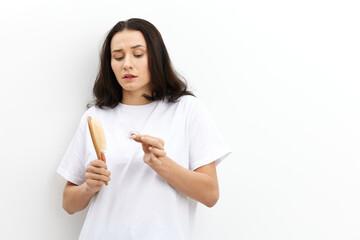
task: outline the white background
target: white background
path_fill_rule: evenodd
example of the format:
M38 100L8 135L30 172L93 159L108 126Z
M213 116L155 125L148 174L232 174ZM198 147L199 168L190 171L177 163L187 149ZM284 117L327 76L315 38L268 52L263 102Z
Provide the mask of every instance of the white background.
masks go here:
M324 1L314 0L292 1L176 1L29 1L21 0L2 3L0 9L0 38L1 170L0 239L21 239L52 240L77 239L86 212L69 216L61 207L62 193L65 182L55 171L72 137L87 103L91 100L91 91L98 68L100 47L108 30L120 20L136 17L147 19L155 25L162 34L176 69L186 77L191 88L208 108L219 128L234 152L218 168L221 196L217 205L210 209L199 204L194 239L199 240L327 239L360 239L360 107L360 13L358 1Z

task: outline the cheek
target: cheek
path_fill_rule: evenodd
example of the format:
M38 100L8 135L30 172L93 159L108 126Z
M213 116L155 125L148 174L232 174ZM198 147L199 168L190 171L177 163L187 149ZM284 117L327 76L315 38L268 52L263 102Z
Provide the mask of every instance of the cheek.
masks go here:
M150 78L150 70L147 62L148 61L144 62L141 64L141 68L144 73L146 73Z
M111 67L114 73L116 73L115 68L116 70L115 65L114 61L111 61Z
M113 61L112 59L111 63L111 67L113 71L115 74L116 75L120 68L120 63L116 61Z
M120 74L121 65L120 63L115 61L111 61L111 67L116 79L117 79L117 80L120 84L119 79L120 78L121 80L121 72Z

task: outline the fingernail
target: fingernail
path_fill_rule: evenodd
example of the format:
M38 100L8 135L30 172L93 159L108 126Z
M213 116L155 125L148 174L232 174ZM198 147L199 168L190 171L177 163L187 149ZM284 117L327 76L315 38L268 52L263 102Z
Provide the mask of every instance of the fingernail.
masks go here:
M147 149L150 151L152 151L153 148L151 146Z
M136 137L136 134L132 134L130 137L133 139L137 138Z
M143 138L145 137L141 137L141 140L145 139Z

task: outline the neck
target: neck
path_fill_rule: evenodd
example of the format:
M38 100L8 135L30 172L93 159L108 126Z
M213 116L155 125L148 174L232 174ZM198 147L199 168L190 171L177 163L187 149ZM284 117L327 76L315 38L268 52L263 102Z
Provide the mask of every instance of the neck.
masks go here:
M123 95L121 103L123 104L130 105L144 105L149 103L152 101L150 101L141 95L144 93L134 93L123 91Z

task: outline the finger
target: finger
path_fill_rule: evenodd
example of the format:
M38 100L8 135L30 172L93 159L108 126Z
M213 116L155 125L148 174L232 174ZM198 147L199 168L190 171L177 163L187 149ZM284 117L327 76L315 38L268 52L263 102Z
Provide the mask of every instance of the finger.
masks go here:
M95 161L91 161L90 164L92 166L100 168L104 168L107 169L107 166L105 162L101 160L93 160Z
M87 179L86 184L87 182L87 185L94 187L100 187L105 183L102 181L90 179Z
M132 135L131 133L131 138L137 142L141 142L142 135L133 133Z
M143 151L146 153L150 153L149 152L148 148L152 145L150 145L142 141L146 138L144 137L148 138L152 138L156 139L155 138L147 135L135 134L134 132L131 136L131 137L133 140L142 144Z
M148 141L154 142L158 141L163 148L165 144L165 142L161 138L157 138L152 136L146 135L137 134L133 133L131 136L131 138L138 142L142 143L146 143L150 145L155 145L153 144L149 144Z
M101 156L101 160L105 163L106 163L106 159L105 154L102 150L100 154ZM108 185L108 181L106 181L105 184Z
M145 154L144 158L143 159L145 163L149 163L150 159L151 161L150 157L151 159L151 154Z
M111 172L104 168L100 168L92 166L90 166L86 168L86 172L89 172L102 175L106 176L110 176L111 174Z
M151 166L151 165L160 164L161 164L161 162L155 155L151 154L147 154L146 158L145 156L144 158L144 162Z
M151 153L157 157L164 157L166 156L166 152L163 150L158 149L153 147L149 147L148 149Z
M164 145L162 140L160 139L149 136L144 136L144 134L141 138L141 142L144 144L150 145L151 146L162 150L164 149Z
M110 177L98 174L93 173L91 172L87 172L85 176L86 176L86 179L96 180L104 182L106 182L110 181Z
M149 153L150 152L149 149L151 146L146 144L142 143L142 148L144 152L145 153Z
M105 162L106 164L106 159L105 154L102 150L101 153L101 160Z

